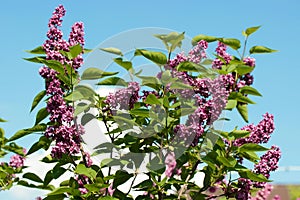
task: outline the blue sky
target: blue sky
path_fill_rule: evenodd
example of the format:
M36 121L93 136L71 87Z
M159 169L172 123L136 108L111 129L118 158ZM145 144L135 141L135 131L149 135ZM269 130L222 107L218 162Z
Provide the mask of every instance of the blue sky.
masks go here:
M262 25L261 29L254 34L250 39L249 45L264 45L280 51L269 55L256 55L257 65L254 72L255 78L255 87L263 94L264 98L255 98L257 105L250 106L250 122L258 123L263 113L269 112L275 115L276 130L269 144L275 144L281 147L283 155L279 166L300 166L299 151L300 132L298 127L299 121L299 112L300 86L299 82L300 66L299 58L300 30L300 2L296 0L281 1L277 0L227 1L163 1L159 0L143 1L132 0L128 1L60 1L54 0L40 1L36 0L20 1L13 0L2 2L0 15L2 20L0 33L1 43L0 54L1 62L0 89L1 93L0 104L0 116L10 121L2 125L8 135L12 135L16 130L33 126L35 113L30 114L29 110L33 97L44 88L42 79L38 75L39 66L22 60L22 58L30 56L24 50L31 49L42 44L46 37L48 20L54 8L59 4L63 4L68 12L64 18L63 29L66 35L69 33L71 25L76 21L83 21L85 25L86 39L86 47L93 48L103 41L111 36L130 29L148 27L158 27L176 30L180 32L185 31L187 35L192 36L203 34L237 38L242 39L241 31L250 26ZM275 173L271 176L276 183L300 183L300 172L293 171ZM8 192L0 193L0 199L17 199ZM29 145L31 140L26 139L18 141L22 144ZM240 120L236 121L239 126L243 125Z

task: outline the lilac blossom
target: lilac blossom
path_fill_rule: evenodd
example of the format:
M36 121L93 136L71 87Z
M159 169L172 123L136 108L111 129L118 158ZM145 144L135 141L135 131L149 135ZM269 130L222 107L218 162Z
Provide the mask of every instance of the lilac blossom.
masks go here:
M278 163L281 156L281 152L278 146L272 146L270 150L269 150L261 157L259 162L254 166L254 172L257 174L261 174L268 178L270 177L270 172L275 171L278 167ZM253 185L256 187L263 187L265 183L263 182L257 182Z
M117 109L128 109L126 110L133 108L135 102L136 103L138 101L139 97L139 93L140 87L138 83L136 82L129 82L127 88L121 89L117 91L114 93L109 93L109 94L104 102L110 105L109 106L109 107L114 110Z
M223 61L221 59L217 58L213 61L213 63L212 68L215 69L221 69L222 65L229 64L229 63L232 59L230 55L226 52L227 46L221 42L218 42L218 45L216 49L217 55L223 58L225 62L224 64Z
M261 120L257 126L256 126L252 124L247 125L242 128L242 130L245 130L250 132L250 135L247 137L241 138L234 141L234 145L239 146L240 146L246 143L255 143L257 144L266 143L269 141L270 137L273 132L275 128L274 123L274 116L271 114L267 113L262 116L264 117L262 121Z
M81 141L80 137L84 132L83 127L73 124L73 118L74 108L66 103L63 98L66 92L66 86L57 78L58 72L45 66L43 66L39 71L40 75L46 80L46 94L50 96L47 103L47 110L50 115L49 120L56 125L48 126L45 132L45 136L55 141L55 145L52 149L51 154L53 158L61 158L63 154L74 155L80 153L80 145ZM69 60L60 53L60 50L69 51L70 44L71 45L81 44L83 48L84 40L83 24L79 21L72 26L72 30L70 34L69 42L64 40L62 31L58 28L62 25L62 18L65 14L65 9L61 5L55 9L52 16L49 21L49 30L47 33L48 38L43 45L43 47L46 53L46 59L59 61L63 64L69 63L76 71L81 66L83 62L81 54L72 60Z
M255 197L251 197L251 200L267 200L267 199L271 193L273 189L273 186L269 184L266 183L264 184L262 189L258 191Z
M108 190L107 190L109 195L112 196L113 196L113 194L115 190L116 189L113 189L112 185L113 187L112 183L108 188Z
M243 59L243 62L247 65L253 67L255 66L255 62L256 62L255 58L247 57Z
M170 178L173 174L174 171L176 167L177 161L176 163L175 153L173 152L169 152L166 157L165 160L166 168L165 175Z
M200 63L202 59L207 57L206 54L205 50L207 49L208 45L208 43L206 41L202 40L198 42L196 46L192 49L190 51L188 56L188 60L194 63L198 64Z
M72 31L70 32L69 41L69 46L73 46L79 44L83 47L85 43L84 36L84 26L82 22L76 22L72 27ZM82 53L80 54L75 58L71 61L72 65L72 66L76 71L82 64L83 66L83 60Z
M250 198L250 192L252 184L251 180L243 178L239 178L238 181L238 188L236 192L236 199L239 200L246 200Z
M93 164L93 160L92 162L91 157L89 153L88 152L84 152L83 155L85 163L86 166L89 167Z
M76 181L77 179L78 187L79 187L78 190L82 193L80 194L84 194L88 193L88 191L84 186L85 184L89 184L90 182L88 177L84 175L76 175L75 178Z
M185 53L180 53L176 55L174 59L170 60L169 63L164 67L167 69L172 69L176 68L176 66L183 62L187 61L189 59L183 54Z
M24 165L25 158L22 156L17 154L15 155L14 155L10 157L9 166L16 168L23 167Z

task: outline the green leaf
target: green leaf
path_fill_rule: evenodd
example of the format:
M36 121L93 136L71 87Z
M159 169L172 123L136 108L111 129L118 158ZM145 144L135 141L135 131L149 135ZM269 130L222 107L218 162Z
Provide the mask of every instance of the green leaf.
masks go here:
M238 104L237 109L240 114L245 121L246 122L248 123L248 111L247 104Z
M59 50L60 54L67 58L67 59L72 60L73 58L71 53L67 51L61 50Z
M203 73L207 72L207 69L203 66L199 65L189 61L186 61L182 62L175 68L179 71L197 72L199 72Z
M84 164L81 164L77 165L77 166L75 170L75 173L84 175L92 179L93 181L96 178L97 172L91 168L87 168Z
M166 85L174 80L174 77L173 79L170 71L171 70L167 70L163 72L162 71L161 78L160 79L163 84Z
M9 144L2 147L4 149L8 151L13 152L20 155L24 156L24 151L23 147L20 146L13 142L9 143Z
M189 85L178 81L175 82L174 82L170 85L170 89L188 89L192 90L193 89L192 86Z
M181 48L182 42L182 41L184 38L184 32L180 34L176 32L171 32L168 34L155 34L154 36L162 40L165 45L167 50L170 52L174 51L176 47L177 47Z
M0 128L0 141L4 139L5 133L4 129Z
M54 158L51 157L51 155L49 155L45 156L44 158L42 158L41 162L48 163L53 163L58 162L58 160Z
M235 50L239 49L241 46L241 44L239 40L234 38L220 38L219 41L225 44L226 45L227 45Z
M218 38L213 36L209 36L201 34L196 36L192 39L192 45L195 46L199 41L204 40L208 42L213 42L217 40L218 40Z
M41 109L40 109L37 114L36 117L35 125L39 124L40 122L46 118L49 114L46 107Z
M177 47L181 48L182 42L182 41L184 38L184 36L185 32L184 32L180 34L177 33L177 36L170 40L169 41L169 42L171 45L169 49L169 52L173 52L176 48Z
M72 59L76 58L77 56L83 52L82 46L79 44L72 46L68 49L70 49L70 53L72 57Z
M239 75L243 75L251 72L254 70L254 67L249 66L245 65L237 65L235 70Z
M42 148L46 150L48 149L51 143L51 139L48 138L44 136L41 136L38 142L34 143L31 147L27 153L27 155L29 155L41 149Z
M262 96L256 89L250 86L245 86L241 88L240 87L240 92L244 94L248 94L258 96Z
M60 73L61 74L65 74L65 70L63 64L62 65L59 61L53 60L43 60L43 62L42 63L46 65L50 68Z
M93 114L89 113L86 113L82 116L81 121L81 125L85 126L87 123L94 119L96 119L96 118Z
M90 87L85 85L77 85L74 90L79 91L84 97L86 99L92 102L94 102L94 98L96 94L94 90Z
M133 54L136 56L141 56L141 55L155 63L159 65L165 65L167 63L167 59L166 55L160 52L148 51L149 50L140 49L136 49L135 53Z
M25 173L23 176L23 178L29 179L29 180L41 183L43 183L43 180L36 175L36 174L28 172L29 173Z
M75 108L74 115L75 117L82 113L83 112L91 107L91 105L90 104L80 103L76 105Z
M58 188L57 188L50 193L47 194L47 196L57 195L60 194L69 193L73 193L73 189L74 191L75 189L65 186L63 186Z
M44 90L40 92L35 96L35 97L32 103L31 109L30 111L31 113L34 109L43 98L46 94L46 91Z
M84 96L79 92L81 91L75 90L73 92L64 98L65 100L73 102L84 99Z
M118 199L111 196L107 196L103 197L99 197L98 200L118 200Z
M98 79L108 76L112 76L117 74L120 72L106 72L97 68L91 67L92 68L87 68L83 73L81 77L81 80L91 80Z
M231 110L237 106L237 100L233 99L229 99L226 105L225 109L227 110Z
M245 144L244 144L238 148L238 151L241 152L258 151L264 151L269 150L269 149L257 144L251 143L247 143Z
M45 54L45 51L43 47L41 46L36 47L35 49L31 50L26 50L26 52L33 54Z
M18 139L34 132L42 132L46 130L47 125L45 124L38 124L31 128L25 129L20 130L15 133L8 141L12 141Z
M57 179L67 171L68 170L60 166L60 163L59 163L53 168L52 173L52 178Z
M246 170L241 170L237 172L239 173L240 177L249 179L253 181L262 182L272 182L266 178L266 177L261 174L256 174L248 169Z
M246 36L248 36L257 31L261 26L254 26L256 27L251 27L246 29L244 33L245 33Z
M113 188L117 188L120 184L121 185L129 180L133 175L128 173L128 172L122 170L118 170L115 175L115 177L113 183Z
M234 137L234 139L242 138L245 137L249 136L250 132L245 130L233 130L233 131L229 133L229 137Z
M134 109L130 110L130 113L137 116L145 117L149 117L149 110L148 109L138 108L139 109Z
M157 98L154 94L149 94L146 99L145 102L145 103L153 105L154 104L158 105L162 105L162 104Z
M265 53L270 53L277 52L277 50L274 50L264 46L255 46L251 47L250 51L249 49L250 54L254 54Z
M95 85L115 85L126 86L128 85L126 81L124 79L117 77L110 77L106 79L102 81L101 81Z
M90 49L84 48L83 52L84 50L84 54L92 52L94 50Z
M205 59L199 64L204 65L211 65L213 62L213 60L209 59Z
M123 56L122 52L120 52L122 51L117 48L111 47L107 47L109 48L100 48L100 50L110 53L118 55Z
M45 187L46 186L53 180L52 171L53 170L51 170L46 173L43 183ZM59 186L64 186L62 185L61 185Z
M231 92L228 98L230 100L237 100L239 102L253 104L255 104L255 102L254 102L250 99L239 92Z
M228 158L222 156L219 156L218 155L217 160L223 164L224 165L228 167L234 167L237 163L236 159L232 157L228 157Z
M128 61L123 61L123 59L121 58L115 58L114 61L116 63L128 71L128 70L132 69L132 62Z
M67 197L66 196L65 194L56 194L58 195L53 195L45 197L43 200L63 200Z
M138 124L134 122L131 118L128 117L128 118L120 116L113 116L113 118L118 125L120 129L124 130L129 129L135 126L138 126Z
M142 85L150 87L158 91L159 90L162 83L161 82L157 77L147 76L138 76L138 78L142 79Z
M30 62L39 63L43 63L43 61L47 59L46 58L45 56L37 56L39 57L26 58L22 58L25 60Z
M0 122L7 122L7 120L3 120L5 119L0 118Z
M99 192L100 190L101 189L107 187L105 184L98 183L95 183L91 184L86 184L83 186L87 189L88 189L89 192Z

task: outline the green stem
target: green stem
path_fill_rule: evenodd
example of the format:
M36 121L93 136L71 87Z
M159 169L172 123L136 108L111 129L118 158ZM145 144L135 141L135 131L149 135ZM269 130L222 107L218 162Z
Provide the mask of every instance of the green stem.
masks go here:
M246 48L247 44L248 36L245 38L243 52L241 58L241 60L243 60L245 55Z

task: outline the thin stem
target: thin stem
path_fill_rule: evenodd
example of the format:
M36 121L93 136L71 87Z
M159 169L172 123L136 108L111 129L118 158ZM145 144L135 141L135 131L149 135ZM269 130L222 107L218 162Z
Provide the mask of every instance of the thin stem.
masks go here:
M247 44L248 36L245 38L243 52L241 58L242 61L245 55L246 48Z
M181 188L179 192L178 197L177 199L180 200L180 198L182 195L185 189L186 189L187 183L191 177L191 176L195 171L196 170L198 165L199 165L200 161L201 160L198 160L193 167L191 171L186 178L185 183Z
M127 193L126 192L126 196L129 194L135 181L137 177L137 174L135 174L134 178Z

